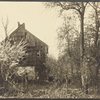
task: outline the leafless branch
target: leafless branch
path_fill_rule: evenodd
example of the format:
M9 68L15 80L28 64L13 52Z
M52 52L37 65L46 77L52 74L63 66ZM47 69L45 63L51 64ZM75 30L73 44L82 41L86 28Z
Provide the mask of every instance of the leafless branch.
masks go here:
M57 2L57 6L61 7L63 10L68 10L73 9L79 12L80 14L80 8L78 8L74 6L68 5L63 5L60 1L58 4Z
M2 26L3 26L6 38L8 37L8 27L9 23L8 16L4 25L3 17L2 20Z

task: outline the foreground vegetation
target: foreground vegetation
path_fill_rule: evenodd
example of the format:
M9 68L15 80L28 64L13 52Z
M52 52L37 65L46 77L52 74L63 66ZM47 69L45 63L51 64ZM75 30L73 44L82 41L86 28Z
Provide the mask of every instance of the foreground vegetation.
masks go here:
M46 83L42 85L36 84L32 84L28 86L28 90L25 92L20 92L12 90L12 87L8 92L7 91L4 95L0 96L2 98L100 98L100 97L99 95L95 95L93 92L93 91L90 90L90 93L88 95L82 92L83 91L79 88L77 88L73 87L75 88L70 87L70 88L65 85L67 84L64 84L58 87L57 84L48 84ZM22 87L24 86L19 85Z
M0 70L1 80L3 80L3 89L1 85L1 89L4 92L0 94L2 95L0 96L7 97L11 97L38 98L100 98L99 93L100 95L100 41L100 7L99 9L100 3L98 2L90 2L92 3L86 2L54 2L52 3L46 3L47 7L55 7L59 8L61 16L62 15L63 15L64 21L62 25L63 26L58 29L58 43L59 41L58 47L60 52L57 60L50 56L47 57L45 63L47 78L45 81L49 81L44 84L43 82L39 83L35 83L29 84L27 80L26 82L26 75L25 77L26 72L22 75L21 79L25 80L21 83L15 82L18 77L19 77L17 71L19 64L20 61L26 53L25 50L26 43L22 41L18 44L11 45L11 43L9 43L9 38L3 42L3 45L1 42L0 49ZM87 8L89 8L91 12L91 13L85 15L86 11L87 13L89 12ZM70 10L70 13L76 13L73 16L66 11ZM11 78L14 74L17 78ZM35 79L35 72L33 76Z
M20 43L13 46L12 47L8 40L7 42L6 40L6 45L4 41L4 43L0 45L1 49L0 55L1 73L1 77L0 81L2 78L3 83L0 84L0 98L95 98L93 97L98 98L100 97L96 94L95 95L91 86L89 89L89 90L88 94L84 93L81 88L80 81L80 74L78 73L77 75L74 73L70 75L70 71L68 73L68 70L62 65L61 61L58 61L56 60L52 57L47 57L45 65L47 70L47 74L48 78L42 82L39 82L39 80L35 82L34 79L30 82L26 81L20 82L21 83L15 82L15 81L12 77L12 75L19 75L15 72L18 72L18 63L20 58L23 58L23 55L25 55L25 46L27 45L26 42L21 41ZM24 76L23 77L24 73L23 71L22 79L26 78ZM34 77L36 73L32 73L34 74L32 77ZM15 57L15 54L19 54L17 55ZM73 78L71 75L74 75ZM16 81L18 78L17 76L17 78Z
M76 82L78 82L73 79L80 80L80 87L81 87L83 92L87 94L88 94L89 91L88 90L92 87L98 94L100 91L100 7L99 9L100 3L98 2L63 2L59 1L57 2L45 3L45 7L54 9L56 12L56 8L59 15L59 17L63 18L63 21L61 27L59 27L57 31L58 33L58 41L59 57L56 63L57 63L56 73L56 77L62 80L65 78L67 80L71 79L74 83ZM53 66L52 70L54 68L54 64ZM58 71L58 75L57 73Z

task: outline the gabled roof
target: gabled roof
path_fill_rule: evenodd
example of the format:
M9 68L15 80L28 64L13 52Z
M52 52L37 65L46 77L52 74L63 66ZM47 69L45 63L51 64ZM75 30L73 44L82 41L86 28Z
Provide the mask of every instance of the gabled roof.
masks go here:
M27 30L25 28L25 24L23 23L24 24L20 24L18 21L18 28L13 31L10 35L9 37L11 37L21 29L19 28L23 28L26 33L27 33L26 38L30 38L29 39L31 42L32 44L34 41L34 39L38 41L38 42L43 44L44 45L48 47L49 46L37 37Z
M24 30L28 33L27 34L32 41L33 41L33 37L34 38L43 44L47 46L49 46L37 37L31 33L27 30L26 29Z

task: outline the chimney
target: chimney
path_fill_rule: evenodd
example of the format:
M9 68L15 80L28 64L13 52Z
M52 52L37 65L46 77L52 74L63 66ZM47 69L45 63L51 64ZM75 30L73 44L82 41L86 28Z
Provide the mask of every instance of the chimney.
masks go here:
M25 30L25 23L23 23L22 26Z
M25 23L22 24L21 25L19 21L18 23L18 27L25 29Z
M20 26L20 22L18 22L18 28Z

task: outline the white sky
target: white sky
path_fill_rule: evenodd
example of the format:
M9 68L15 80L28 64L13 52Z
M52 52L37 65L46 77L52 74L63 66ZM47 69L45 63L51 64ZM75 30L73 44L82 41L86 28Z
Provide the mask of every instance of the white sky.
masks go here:
M54 9L46 9L43 4L43 2L19 2L21 3L15 2L0 2L0 41L5 38L3 37L5 36L3 28L1 22L2 24L2 18L3 18L5 22L7 16L8 16L9 22L9 30L13 30L17 28L17 22L23 23L24 21L26 29L32 33L43 41L48 44L49 48L49 54L50 54L57 58L58 54L57 43L57 33L56 31L58 26L61 25L61 20L62 19L58 18L57 11Z

